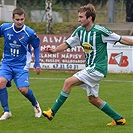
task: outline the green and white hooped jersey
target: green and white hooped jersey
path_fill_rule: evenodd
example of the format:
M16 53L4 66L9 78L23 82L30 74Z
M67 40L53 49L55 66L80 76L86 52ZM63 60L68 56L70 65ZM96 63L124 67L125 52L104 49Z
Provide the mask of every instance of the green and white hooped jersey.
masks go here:
M88 31L86 31L86 29L84 27L80 26L76 29L70 37L66 40L66 42L70 48L77 46L82 46L84 50L86 59L86 67L88 67L88 66L95 69L96 70L100 72L106 76L107 72L108 63L107 46L107 42L111 43L112 44L116 43L116 42L120 41L121 37L121 36L118 35L106 28L97 24L94 24L92 28Z

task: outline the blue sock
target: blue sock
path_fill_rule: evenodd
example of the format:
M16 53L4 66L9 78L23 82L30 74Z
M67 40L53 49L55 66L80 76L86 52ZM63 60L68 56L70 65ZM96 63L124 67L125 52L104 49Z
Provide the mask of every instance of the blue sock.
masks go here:
M28 93L25 95L24 96L31 102L34 107L37 103L36 99L31 89L28 88Z
M2 88L4 89L0 89L0 101L3 108L4 112L9 112L10 110L8 106L8 93L6 88Z

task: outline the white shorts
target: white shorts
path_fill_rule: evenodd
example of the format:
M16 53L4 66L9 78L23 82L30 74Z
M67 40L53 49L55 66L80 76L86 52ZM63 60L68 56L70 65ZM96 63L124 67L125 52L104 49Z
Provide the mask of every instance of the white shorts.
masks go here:
M79 86L86 90L87 94L87 96L92 96L90 95L97 97L98 97L99 87L99 82L103 79L104 75L96 70L95 70L91 68L88 67L78 72L73 75L74 76L84 83L85 84L79 85Z

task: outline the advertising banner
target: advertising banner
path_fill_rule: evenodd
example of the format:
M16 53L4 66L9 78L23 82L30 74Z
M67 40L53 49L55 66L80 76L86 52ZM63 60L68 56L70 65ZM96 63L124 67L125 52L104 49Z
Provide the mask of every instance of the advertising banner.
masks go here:
M41 41L41 51L40 60L42 69L57 69L62 70L60 69L67 70L79 70L84 68L85 64L85 58L82 47L76 47L71 49L67 49L66 51L54 54L50 54L44 51L47 45L48 46L52 46L54 48L56 47L63 42L70 36L68 35L38 35ZM33 67L33 64L30 66ZM33 59L34 61L34 58Z
M110 44L108 44L108 70L109 72L128 73L133 73L133 47L131 46L123 45L119 43L114 44L116 45ZM130 38L132 36L126 36Z
M54 48L56 47L63 42L70 36L68 35L38 35L41 41L41 49L40 60L42 69L47 69L70 70L79 70L84 68L85 66L85 58L82 47L76 47L71 49L67 49L66 51L54 54L50 54L44 51L46 47L47 46L51 46ZM114 44L116 45L110 44L108 44L108 71L114 73L133 73L133 47L131 46L123 45L119 43ZM32 69L33 67L33 62L32 60L31 67ZM132 36L127 36L130 37ZM34 61L34 58L33 59Z

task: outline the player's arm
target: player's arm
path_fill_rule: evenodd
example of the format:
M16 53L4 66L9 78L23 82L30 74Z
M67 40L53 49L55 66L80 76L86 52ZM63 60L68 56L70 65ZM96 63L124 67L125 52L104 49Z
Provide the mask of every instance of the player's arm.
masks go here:
M40 57L40 47L39 46L37 47L32 47L34 48L34 52L35 60L34 67L40 66L40 61L39 63Z
M45 51L51 53L56 53L61 52L67 49L69 47L65 42L61 44L54 49L51 47L46 47Z
M122 36L121 41L120 39L120 43L127 45L133 46L133 39L132 39Z
M40 40L36 34L35 32L33 36L32 34L32 37L31 41L32 39L31 44L34 49L34 59L35 57L34 67L38 75L39 75L41 71L40 62Z
M2 36L2 25L0 25L0 39Z
M37 73L39 75L41 71L40 63L39 59L40 61L40 47L38 46L39 47L35 47L34 50L35 61L34 66L35 70Z

